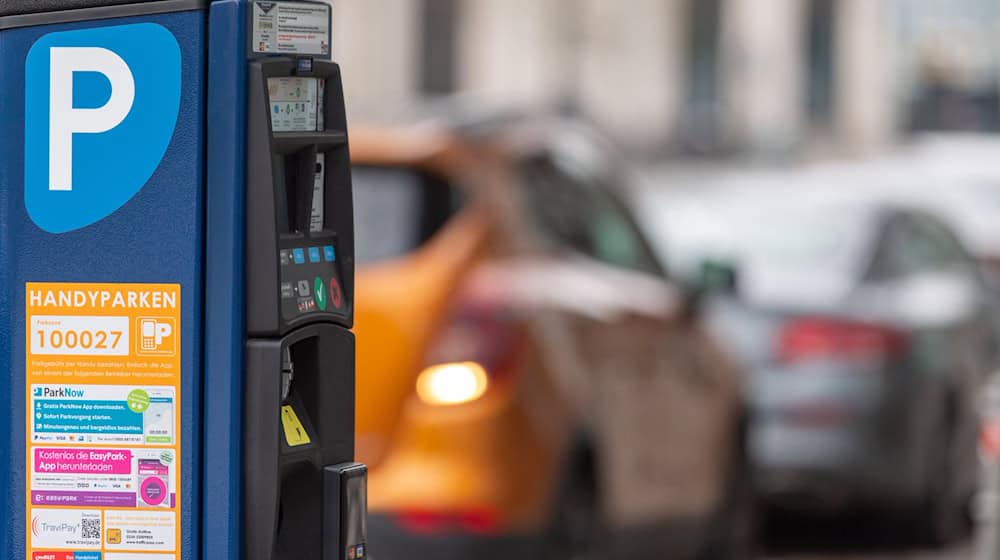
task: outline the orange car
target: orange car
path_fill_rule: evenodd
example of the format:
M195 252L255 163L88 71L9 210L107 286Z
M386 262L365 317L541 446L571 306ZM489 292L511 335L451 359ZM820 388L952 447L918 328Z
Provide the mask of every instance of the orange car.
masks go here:
M571 122L539 120L454 125L443 122L352 129L357 240L358 454L370 467L370 549L375 560L456 559L586 558L609 550L636 558L690 557L737 558L750 554L752 495L743 467L740 377L696 321L690 301L668 280L615 190L622 176L610 153L590 132Z

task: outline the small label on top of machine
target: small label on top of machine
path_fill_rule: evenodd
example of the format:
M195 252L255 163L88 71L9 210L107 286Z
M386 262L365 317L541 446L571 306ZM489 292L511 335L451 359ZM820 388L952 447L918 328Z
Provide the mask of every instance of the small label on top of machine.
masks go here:
M331 8L328 4L305 2L289 2L257 1L253 3L251 47L254 53L263 54L284 54L329 57L331 46Z

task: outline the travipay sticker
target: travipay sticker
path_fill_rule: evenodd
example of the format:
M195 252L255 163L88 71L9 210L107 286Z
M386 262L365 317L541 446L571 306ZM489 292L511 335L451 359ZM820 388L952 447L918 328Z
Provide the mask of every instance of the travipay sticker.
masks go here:
M267 54L292 54L330 57L331 21L331 9L329 5L321 3L258 1L253 6L252 50L256 53Z
M180 543L180 466L181 360L180 286L175 284L91 284L30 283L26 284L26 460L28 476L26 502L31 526L27 534L28 558L43 558L53 550L94 551L93 559L116 557L108 552L119 551L118 559L138 558L152 560L150 553L174 560Z
M69 549L97 550L101 549L102 531L102 512L94 509L80 509L76 510L29 508L30 532L32 541L37 547Z

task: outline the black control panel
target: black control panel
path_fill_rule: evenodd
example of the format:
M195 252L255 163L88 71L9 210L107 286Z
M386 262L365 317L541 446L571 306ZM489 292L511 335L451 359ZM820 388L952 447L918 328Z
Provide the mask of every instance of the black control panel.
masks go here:
M281 314L283 319L290 322L303 315L313 313L329 313L343 316L345 305L342 276L337 258L337 240L335 235L328 238L317 236L310 239L292 237L281 239L279 244Z
M247 328L251 337L283 335L310 323L329 322L348 328L353 325L353 205L344 103L339 66L332 62L274 57L251 61L249 70L248 117L247 221Z

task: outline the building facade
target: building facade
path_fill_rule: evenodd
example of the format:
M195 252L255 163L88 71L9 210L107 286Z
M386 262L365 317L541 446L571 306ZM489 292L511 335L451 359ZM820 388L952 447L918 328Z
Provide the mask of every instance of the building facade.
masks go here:
M427 96L461 93L492 103L536 108L549 107L583 114L637 153L653 155L688 154L743 154L760 157L871 153L891 144L907 126L906 104L916 85L916 54L936 29L967 18L999 17L990 0L562 0L336 0L334 47L347 75L349 106L359 114L370 114L373 109L415 102ZM982 8L956 9L958 4Z

